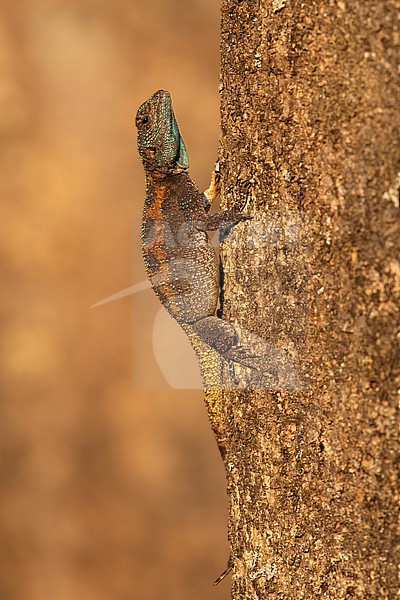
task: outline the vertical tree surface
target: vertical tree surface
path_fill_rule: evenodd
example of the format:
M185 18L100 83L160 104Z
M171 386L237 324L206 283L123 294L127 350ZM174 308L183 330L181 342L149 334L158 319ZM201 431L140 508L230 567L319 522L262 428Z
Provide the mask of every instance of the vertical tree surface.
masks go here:
M240 600L261 598L298 599L396 599L398 594L399 412L400 271L399 254L400 124L400 2L396 0L375 1L322 0L222 0L222 126L221 159L223 206L248 211L255 219L237 226L224 242L221 255L224 267L224 318L234 321L249 344L287 358L291 367L290 377L282 371L276 389L261 389L244 369L235 367L236 376L247 389L219 391L226 431L226 462L230 508L229 532L233 563L233 599Z

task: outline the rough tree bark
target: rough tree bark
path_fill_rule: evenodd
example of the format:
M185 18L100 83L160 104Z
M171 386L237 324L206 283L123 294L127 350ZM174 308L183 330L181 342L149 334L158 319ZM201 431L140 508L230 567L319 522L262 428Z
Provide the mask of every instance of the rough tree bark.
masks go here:
M222 0L222 125L221 158L223 206L247 211L257 218L234 229L221 247L225 278L224 318L235 321L248 341L255 335L269 348L287 355L298 376L298 385L285 385L285 374L278 389L221 391L217 408L224 413L230 510L229 534L234 565L232 591L234 600L263 598L296 599L398 598L399 407L400 275L399 252L400 128L400 1L290 0L230 0Z

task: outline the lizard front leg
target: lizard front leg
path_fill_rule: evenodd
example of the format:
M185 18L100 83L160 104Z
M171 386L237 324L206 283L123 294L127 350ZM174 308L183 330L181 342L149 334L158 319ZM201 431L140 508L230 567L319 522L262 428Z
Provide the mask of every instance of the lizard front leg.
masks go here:
M239 212L232 210L217 211L211 215L207 214L202 218L196 220L195 225L196 229L203 231L210 231L225 228L229 228L242 221L251 220L253 217L244 213Z
M243 213L232 210L224 210L222 211L218 211L210 215L206 214L203 218L197 221L195 225L197 229L204 231L211 231L219 229L232 227L241 221L253 219L252 217ZM220 181L221 177L219 167L219 162L217 161L211 176L210 186L201 194L204 207L206 213L208 212L214 199L217 197L220 192Z

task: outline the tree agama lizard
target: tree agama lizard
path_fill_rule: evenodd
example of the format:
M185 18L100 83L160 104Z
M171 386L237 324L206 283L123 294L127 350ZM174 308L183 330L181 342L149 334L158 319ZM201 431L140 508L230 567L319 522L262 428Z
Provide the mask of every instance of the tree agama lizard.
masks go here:
M165 308L185 330L198 354L198 342L206 344L226 360L238 363L255 370L259 368L256 357L238 343L238 336L232 324L216 316L219 293L219 268L214 250L206 231L229 227L252 217L239 212L228 210L208 214L211 203L217 193L219 175L214 172L210 188L202 195L187 172L189 165L187 153L174 113L170 93L160 89L139 107L136 117L136 124L138 131L138 149L145 169L146 179L146 194L142 224L142 249L147 273L153 289Z

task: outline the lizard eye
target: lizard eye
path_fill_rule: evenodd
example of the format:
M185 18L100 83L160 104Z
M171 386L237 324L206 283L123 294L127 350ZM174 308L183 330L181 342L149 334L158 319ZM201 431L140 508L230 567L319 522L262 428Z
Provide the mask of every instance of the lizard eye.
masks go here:
M141 117L137 117L136 120L136 126L139 127L140 127L147 124L149 122L149 118L148 116L145 116Z

